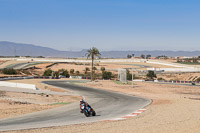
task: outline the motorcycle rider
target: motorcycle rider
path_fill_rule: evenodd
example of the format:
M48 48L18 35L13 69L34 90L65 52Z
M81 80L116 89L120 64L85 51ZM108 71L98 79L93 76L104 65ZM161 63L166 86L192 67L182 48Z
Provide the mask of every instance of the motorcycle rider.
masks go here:
M81 108L82 106L91 108L91 106L86 102L82 99L80 101L80 113L83 113L83 109Z

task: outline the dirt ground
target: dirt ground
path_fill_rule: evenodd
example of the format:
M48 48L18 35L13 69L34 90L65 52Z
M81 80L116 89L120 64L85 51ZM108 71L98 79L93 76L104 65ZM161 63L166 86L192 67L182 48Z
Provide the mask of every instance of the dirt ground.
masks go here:
M80 98L79 96L61 95L56 95L36 94L28 93L10 92L0 91L0 119L2 118L6 118L16 116L25 114L39 111L54 108L60 106L61 106L75 102L80 100ZM9 82L27 83L30 84L35 84L37 88L38 88L42 90L48 90L58 92L68 92L59 88L54 87L40 83L45 80L33 79L27 79L25 80L13 80Z
M157 78L162 78L163 80L167 80L170 81L168 80L183 81L195 81L200 77L200 73L165 73L161 74L157 74Z
M125 85L117 84L112 81L99 81L94 83L88 82L90 83L81 83L81 85L93 87L113 91L149 98L153 100L152 104L147 107L145 112L135 117L130 118L125 120L116 121L98 122L85 124L71 125L69 126L55 127L36 129L16 131L4 132L7 133L75 133L79 132L84 133L92 133L90 132L101 133L105 132L108 133L168 133L200 133L200 117L199 113L200 107L200 88L192 86L182 86L172 85L160 84L141 82L135 82L133 87L130 85Z

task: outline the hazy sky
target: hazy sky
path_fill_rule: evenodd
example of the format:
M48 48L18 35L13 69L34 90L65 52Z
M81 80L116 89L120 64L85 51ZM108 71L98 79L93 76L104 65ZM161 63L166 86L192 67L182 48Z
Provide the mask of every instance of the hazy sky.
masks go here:
M191 50L200 50L200 0L0 0L0 41L8 41L33 44L50 47L60 50L74 50L87 49L94 46L102 50Z

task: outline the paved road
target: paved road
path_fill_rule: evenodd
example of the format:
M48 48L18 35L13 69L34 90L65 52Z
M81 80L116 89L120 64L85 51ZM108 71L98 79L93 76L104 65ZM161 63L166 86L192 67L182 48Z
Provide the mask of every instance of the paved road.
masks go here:
M5 67L5 68L12 69L10 68L17 69L23 69L23 68L28 66L29 64L31 66L42 63L44 62L26 62L24 63L19 63L10 65Z
M28 64L29 63L16 63L18 64L13 64L6 67L4 68L12 69L10 68L16 69L20 69Z
M93 88L83 87L67 83L66 81L47 81L49 82L45 82L45 83L66 89L71 91L84 97L91 105L95 110L97 112L97 116L93 117L86 117L82 114L79 111L79 102L64 106L49 110L33 113L18 117L5 119L0 120L0 131L15 130L35 128L40 128L44 127L57 126L75 124L91 122L116 118L129 114L133 112L146 106L151 103L151 100L143 98L116 93L97 89Z

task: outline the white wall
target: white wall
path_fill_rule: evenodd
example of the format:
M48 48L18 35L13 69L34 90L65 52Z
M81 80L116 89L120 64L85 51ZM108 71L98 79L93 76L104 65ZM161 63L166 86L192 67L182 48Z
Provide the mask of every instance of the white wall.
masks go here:
M10 82L0 81L0 86L13 87L18 88L31 89L36 90L36 86L33 84L28 84L18 83L14 83Z
M189 68L191 69L187 68L147 68L147 70L158 71L162 71L163 70L165 72L200 72L200 69L196 68Z

